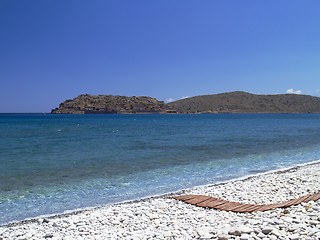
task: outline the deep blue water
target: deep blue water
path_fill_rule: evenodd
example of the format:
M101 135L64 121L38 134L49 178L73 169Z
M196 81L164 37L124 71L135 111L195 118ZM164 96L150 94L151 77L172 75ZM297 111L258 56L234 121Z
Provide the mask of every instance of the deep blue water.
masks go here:
M135 199L156 194L160 194L198 185L218 182L240 177L255 173L268 171L313 161L320 159L320 114L213 114L191 115L77 115L23 114L0 114L0 224L46 214L58 213L68 210Z

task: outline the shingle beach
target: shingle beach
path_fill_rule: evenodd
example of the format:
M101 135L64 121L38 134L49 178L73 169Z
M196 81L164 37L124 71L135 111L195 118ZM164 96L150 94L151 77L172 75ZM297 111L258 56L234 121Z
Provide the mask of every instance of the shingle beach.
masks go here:
M320 239L320 201L304 203L286 208L273 209L265 212L243 213L237 213L197 207L171 198L169 197L179 194L197 194L206 195L243 203L264 204L277 203L289 200L320 191L320 162L315 162L310 164L298 166L291 168L212 185L201 186L181 191L177 193L154 197L123 203L115 204L52 216L42 217L0 226L0 239L116 239L237 239L241 240L252 239L288 239L292 240L299 239Z

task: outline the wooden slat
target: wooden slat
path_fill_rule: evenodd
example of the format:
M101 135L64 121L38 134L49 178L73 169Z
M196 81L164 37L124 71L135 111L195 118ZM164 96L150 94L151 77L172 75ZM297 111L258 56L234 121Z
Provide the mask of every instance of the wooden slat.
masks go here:
M211 201L209 201L207 202L205 207L213 208L212 207L213 205L217 203L219 203L223 200L216 198L218 199L215 199ZM203 204L198 204L201 205Z
M258 210L262 212L265 211L270 210L274 208L274 205L273 204L267 204L269 205L264 205Z
M300 197L298 201L291 205L294 206L292 205L297 205L304 201L304 200L308 198L308 194L307 196Z
M307 202L311 201L311 200L313 196L313 194L312 194L308 195L308 197L304 200L303 201L303 202Z
M265 205L256 205L255 208L252 209L248 212L256 212L261 211L258 209L260 209Z
M284 202L282 207L285 207L290 206L299 199L293 199L285 202Z
M197 203L196 206L203 207L207 207L207 205L208 203L213 201L218 200L218 198L212 197L211 197L206 200L200 203Z
M288 204L288 200L287 202L273 204L272 203L273 207L274 208L281 208L286 207L284 206Z
M276 208L280 208L287 207L299 204L302 202L316 201L320 199L320 192L303 196L296 199L290 200L282 203L263 205L247 204L243 204L235 202L231 202L213 197L202 195L188 195L176 196L172 198L183 201L187 203L201 207L205 207L218 209L227 211L240 212L250 212L265 211L270 210Z
M184 201L190 204L195 205L198 203L200 203L210 198L209 196L198 196L198 197L190 199L191 200L189 200Z
M229 201L221 200L223 199L218 199L218 200L210 202L209 204L208 202L208 207L210 208L214 208L220 205L227 203Z
M252 204L253 205L239 211L239 210L237 211L242 212L252 212L257 209L260 208L261 208L261 206Z
M225 205L229 203L229 201L222 200L224 201L219 203L220 204L216 204L215 203L214 208L219 209Z
M299 197L299 198L288 201L286 203L283 207L287 207L297 205L301 203L304 198L305 200L306 196L301 196L303 197Z
M228 210L236 212L237 210L244 207L248 205L249 204L245 204L239 203L239 205L231 208Z
M185 201L199 196L197 195L181 195L183 196L178 196L172 197L178 200L180 200Z
M239 212L241 212L245 209L253 206L253 204L243 204L237 208L232 209L232 211Z
M315 201L319 199L316 199L316 197L318 193L314 193L313 195L312 193L312 196L310 200L311 201Z
M316 193L316 195L315 193L311 200L316 201L320 199L320 193Z
M219 211L220 210L230 211L230 209L240 206L242 204L235 202L230 202L228 203L223 205L219 207Z
M199 206L205 207L209 207L210 205L211 204L215 204L213 203L219 202L222 200L217 198L211 198L213 199L208 199L208 200L204 202L199 204Z

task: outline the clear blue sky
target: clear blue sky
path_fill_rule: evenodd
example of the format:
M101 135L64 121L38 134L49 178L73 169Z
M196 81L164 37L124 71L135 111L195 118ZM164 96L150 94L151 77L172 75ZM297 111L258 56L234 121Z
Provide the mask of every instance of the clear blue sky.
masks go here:
M48 112L63 101L84 93L93 94L113 94L131 96L147 95L162 100L173 99L177 100L183 97L240 90L260 94L272 94L300 91L304 94L320 96L320 1L271 0L267 1L225 0L216 1L138 0L85 0L0 0L0 82L0 112Z

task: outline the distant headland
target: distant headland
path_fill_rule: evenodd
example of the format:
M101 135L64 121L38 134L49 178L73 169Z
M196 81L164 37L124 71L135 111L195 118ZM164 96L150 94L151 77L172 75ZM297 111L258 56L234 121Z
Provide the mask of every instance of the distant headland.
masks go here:
M188 98L172 102L166 104L162 101L158 101L157 99L145 96L138 97L134 96L130 97L114 95L96 95L82 94L73 99L67 100L63 102L56 108L51 111L52 114L125 114L148 113L159 113L163 114L170 113L320 113L320 97L316 97L307 95L287 94L267 95L260 95L239 91L209 95L202 95Z

